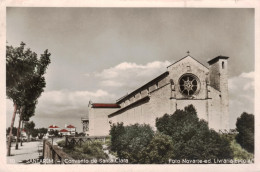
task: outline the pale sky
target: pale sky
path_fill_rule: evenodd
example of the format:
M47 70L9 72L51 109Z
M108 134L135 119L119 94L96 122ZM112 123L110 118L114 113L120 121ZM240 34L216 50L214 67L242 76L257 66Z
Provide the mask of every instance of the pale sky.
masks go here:
M81 118L87 114L87 106L90 99L94 102L114 102L120 97L146 83L166 70L166 66L187 55L186 51L191 51L190 55L208 67L207 61L219 55L229 56L230 127L235 128L236 118L243 112L254 113L254 9L211 9L153 8L27 8L8 7L7 12L7 37L8 45L19 46L21 41L25 42L30 49L40 55L47 48L51 54L51 64L47 70L45 91L39 99L35 115L32 119L36 124L36 128L47 127L52 124L56 124L62 128L66 124L76 125L77 131L82 132ZM7 126L11 126L12 102L7 99ZM16 118L16 126L19 118Z

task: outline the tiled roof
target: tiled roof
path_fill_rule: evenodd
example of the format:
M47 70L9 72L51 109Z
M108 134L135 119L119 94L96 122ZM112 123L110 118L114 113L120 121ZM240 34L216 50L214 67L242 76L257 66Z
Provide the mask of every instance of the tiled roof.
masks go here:
M146 96L138 100L133 103L126 106L116 111L109 115L107 116L110 118L123 112L130 109L130 108L143 101L149 101L150 100L150 96L148 96L150 95Z
M92 108L119 108L121 107L117 104L112 103L114 104L111 103L93 103L92 106Z
M68 125L67 128L76 128L72 125Z
M69 132L69 131L65 129L61 129L63 130L60 130L60 132Z
M214 63L220 59L227 59L230 57L219 55L221 56L218 56L208 61L208 62L210 65Z
M60 128L58 126L52 125L50 126L48 127L50 128Z

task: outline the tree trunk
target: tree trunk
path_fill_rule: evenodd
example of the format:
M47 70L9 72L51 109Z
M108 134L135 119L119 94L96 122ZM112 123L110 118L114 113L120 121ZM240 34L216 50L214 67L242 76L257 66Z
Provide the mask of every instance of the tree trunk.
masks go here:
M17 127L17 132L16 145L15 149L18 150L18 144L20 137L20 128L22 116L21 112L19 118L19 120L18 129Z
M20 140L20 146L24 146L22 144L22 137ZM24 127L23 128L24 123L22 119L22 130L20 131L22 131Z
M14 103L14 110L12 119L11 123L9 136L8 140L7 151L7 156L10 156L11 154L11 146L12 132L13 127L16 115L17 107L16 103Z

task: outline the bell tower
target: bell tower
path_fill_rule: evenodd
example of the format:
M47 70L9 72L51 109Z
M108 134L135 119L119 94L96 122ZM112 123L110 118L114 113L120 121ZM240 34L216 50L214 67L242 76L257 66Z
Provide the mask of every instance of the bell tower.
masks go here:
M218 57L211 59L213 60L208 61L209 67L209 85L220 92L219 96L220 100L220 106L221 116L220 122L221 120L221 124L220 128L223 129L229 130L229 104L228 85L228 58L230 57L222 56L218 56Z

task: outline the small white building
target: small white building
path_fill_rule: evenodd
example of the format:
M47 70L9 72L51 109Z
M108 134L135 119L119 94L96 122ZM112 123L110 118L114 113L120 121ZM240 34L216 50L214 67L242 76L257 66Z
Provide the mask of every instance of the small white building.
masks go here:
M48 132L50 132L52 130L53 131L57 130L58 132L60 129L61 128L55 125L52 125L48 127Z
M64 129L63 129L59 131L59 135L60 134L63 136L70 135L70 132L68 130Z
M70 135L75 135L76 133L76 127L72 125L65 125L65 129L69 131Z
M21 137L22 139L26 139L27 141L28 137L28 136L25 129L22 129L21 132Z

